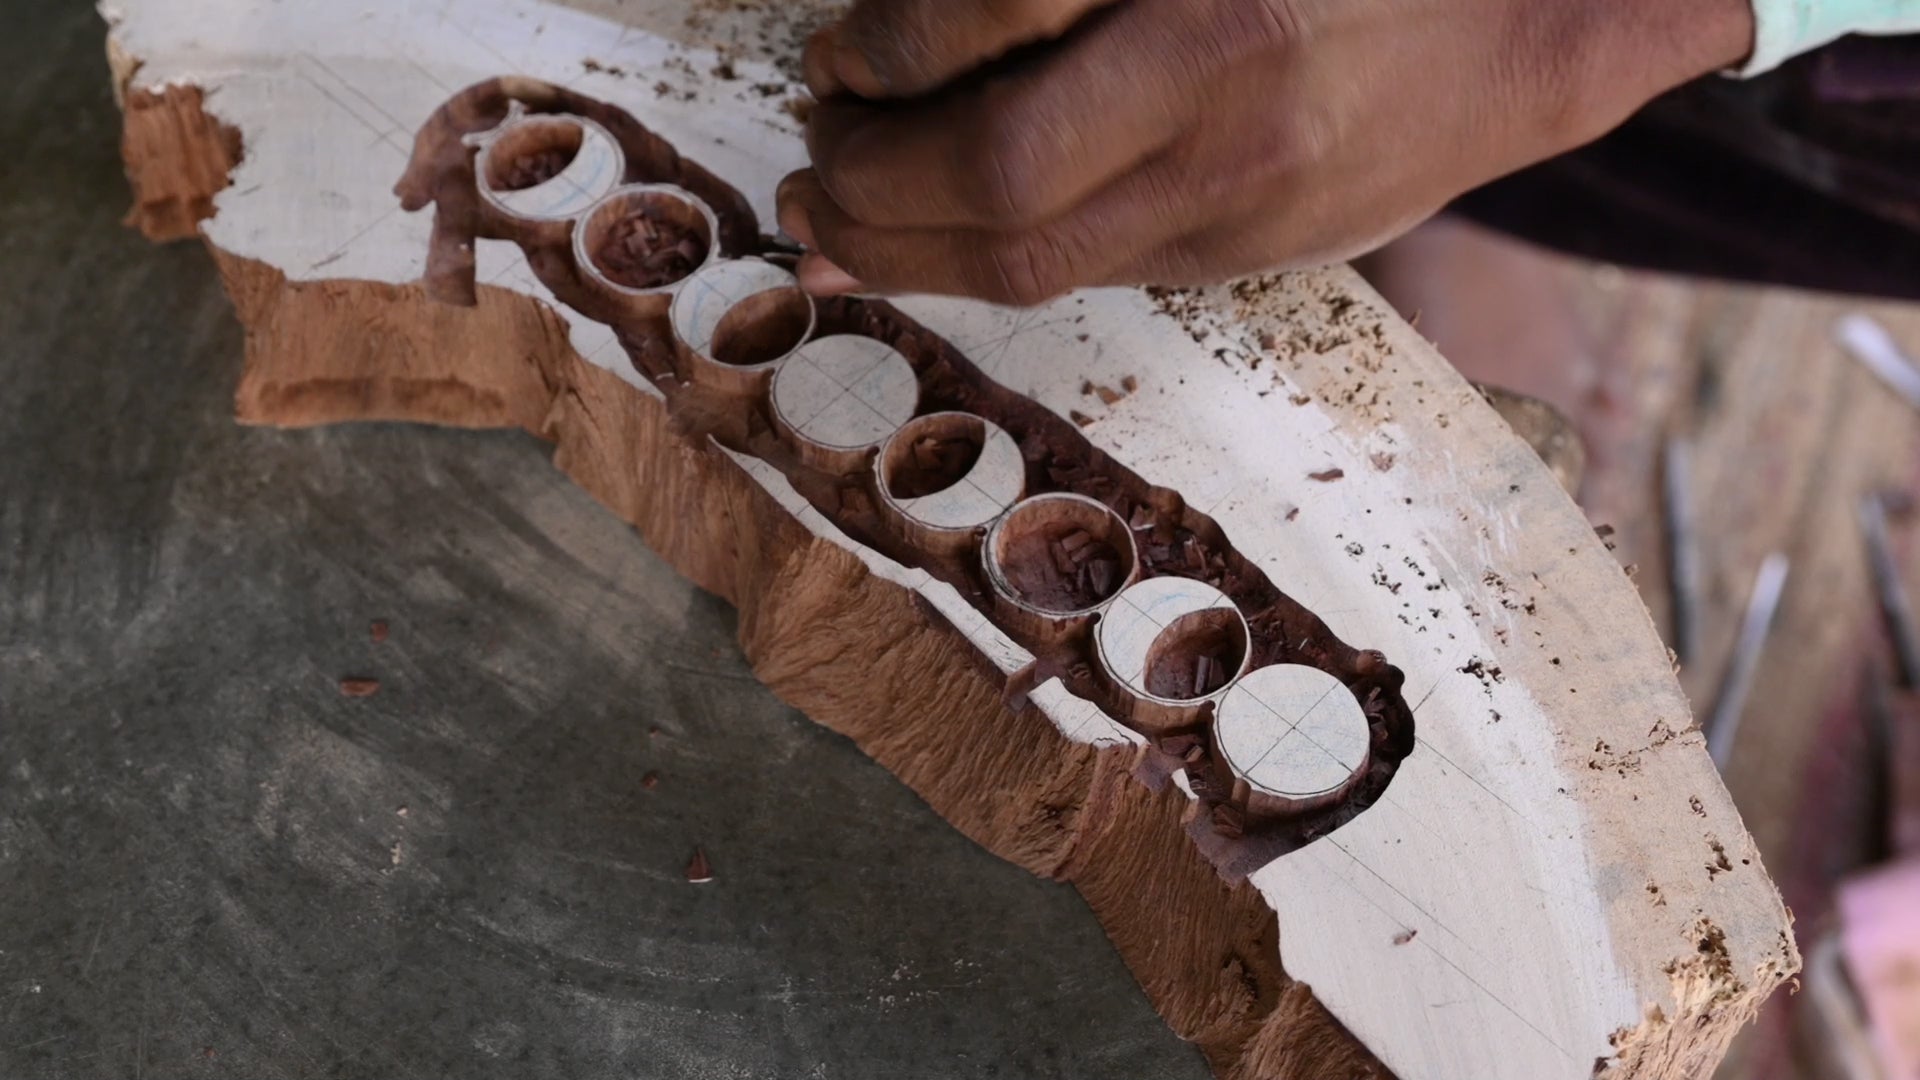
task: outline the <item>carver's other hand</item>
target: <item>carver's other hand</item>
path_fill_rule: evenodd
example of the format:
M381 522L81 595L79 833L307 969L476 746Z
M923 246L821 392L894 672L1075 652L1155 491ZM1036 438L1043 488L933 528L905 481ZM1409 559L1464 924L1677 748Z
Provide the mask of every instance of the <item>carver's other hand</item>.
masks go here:
M779 193L781 227L817 252L801 262L802 283L818 294L864 289L937 292L1031 305L1083 284L1208 283L1266 269L1316 264L1355 256L1398 235L1467 189L1600 136L1662 90L1742 60L1753 44L1748 0L860 0L843 21L817 35L806 53L807 80L819 100L806 129L814 167L787 178Z

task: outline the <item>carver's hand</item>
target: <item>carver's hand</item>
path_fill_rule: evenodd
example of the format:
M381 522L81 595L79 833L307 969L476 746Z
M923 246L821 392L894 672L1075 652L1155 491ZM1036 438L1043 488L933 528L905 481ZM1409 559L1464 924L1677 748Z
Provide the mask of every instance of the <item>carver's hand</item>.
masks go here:
M779 194L781 227L817 252L801 262L801 280L811 291L916 290L1030 305L1082 284L1189 284L1352 257L1396 236L1469 188L1599 136L1664 89L1741 60L1753 45L1750 0L857 0L847 18L815 37L806 54L807 81L820 101L807 126L814 168L788 177Z

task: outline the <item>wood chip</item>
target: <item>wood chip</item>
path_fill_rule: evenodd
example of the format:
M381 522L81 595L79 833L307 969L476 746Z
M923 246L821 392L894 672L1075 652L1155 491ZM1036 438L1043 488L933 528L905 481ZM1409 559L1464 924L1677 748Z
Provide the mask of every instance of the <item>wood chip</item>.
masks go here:
M707 857L702 849L697 847L686 868L686 878L691 883L706 883L713 880L712 868Z
M1071 556L1058 540L1047 548L1053 567L1061 575L1071 576L1075 573L1076 565Z
M1393 944L1397 946L1407 944L1414 940L1417 935L1417 930L1412 929L1408 929L1395 934L1393 938Z
M375 643L383 643L388 639L389 627L387 620L374 620L370 625L370 632L371 640Z
M1085 427L1089 426L1095 422L1093 417L1087 415L1076 410L1069 410L1069 417L1077 426Z
M1103 598L1111 593L1118 582L1118 563L1110 560L1102 559L1087 563L1086 567L1093 590Z
M1181 540L1183 557L1189 568L1197 571L1205 566L1205 553L1200 549L1196 537L1188 535Z
M1331 468L1321 471L1308 474L1309 479L1320 482L1331 482L1343 478L1345 474L1343 469L1337 468Z
M650 771L643 776L641 780L642 787L647 790L652 790L656 788L660 781L660 775L656 772Z
M1112 406L1124 399L1125 395L1105 385L1097 385L1093 387L1094 394L1106 405Z
M1137 391L1139 383L1137 378L1132 375L1125 375L1121 381L1121 386L1126 393L1131 394Z
M345 677L339 680L339 690L345 696L357 698L364 698L372 696L378 692L381 686L379 679L367 677Z

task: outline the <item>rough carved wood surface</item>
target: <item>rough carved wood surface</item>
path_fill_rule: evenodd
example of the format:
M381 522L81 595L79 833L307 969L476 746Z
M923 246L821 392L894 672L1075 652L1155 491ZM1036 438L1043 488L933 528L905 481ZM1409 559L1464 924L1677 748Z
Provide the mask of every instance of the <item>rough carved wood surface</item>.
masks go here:
M1661 442L1674 428L1694 432L1699 529L1705 567L1698 654L1681 668L1682 687L1701 708L1712 701L1759 564L1771 550L1789 553L1795 568L1725 775L1728 786L1803 931L1814 932L1831 918L1837 879L1870 853L1875 821L1886 812L1861 780L1885 766L1866 734L1862 678L1887 670L1886 643L1855 518L1859 499L1874 491L1920 490L1920 418L1833 342L1834 322L1849 312L1870 311L1911 346L1920 345L1920 314L1913 306L1605 272L1548 259L1540 271L1559 280L1580 313L1603 384L1589 396L1611 452L1582 498L1592 520L1615 525L1618 558L1640 567L1635 583L1670 641L1673 621L1659 493ZM1743 1077L1805 1077L1788 1051L1790 1019L1804 999L1783 996L1736 1053ZM1920 554L1909 523L1895 532L1904 543L1906 581L1920 583Z
M1028 314L942 301L903 301L906 312L1060 415L1082 413L1091 443L1211 514L1247 555L1353 644L1381 649L1406 671L1421 739L1382 800L1342 828L1229 887L1188 844L1185 796L1134 778L1138 752L1123 731L1047 683L1025 708L1006 708L1008 676L1023 667L1017 646L959 612L912 599L926 584L838 533L754 463L682 437L602 328L539 302L549 294L506 244L480 244L476 306L438 304L417 284L428 224L391 200L412 131L459 87L507 69L542 76L619 103L764 207L775 177L799 154L780 70L705 46L755 37L737 20L674 26L669 39L541 6L462 4L445 11L290 12L205 33L205 4L156 1L125 12L114 36L134 93L177 78L218 87L214 115L241 133L242 161L206 232L250 336L241 417L284 425L380 417L527 429L557 441L556 461L698 583L742 607L742 639L764 680L821 722L846 730L959 827L1004 857L1079 886L1163 1017L1206 1049L1223 1076L1328 1075L1327 1047L1366 1056L1308 1005L1307 987L1370 1052L1402 1076L1701 1075L1763 998L1798 965L1781 907L1703 753L1651 625L1624 576L1545 472L1433 352L1340 270L1176 297L1102 291ZM181 115L129 113L128 149L143 154L155 123L218 134L178 91L163 95ZM139 193L180 199L172 156L134 161ZM926 714L910 709L929 669L953 674ZM881 647L863 679L842 670L848 646ZM1132 377L1141 389L1112 403L1081 391ZM205 141L181 146L182 162L208 159ZM819 642L819 626L843 627L848 641Z

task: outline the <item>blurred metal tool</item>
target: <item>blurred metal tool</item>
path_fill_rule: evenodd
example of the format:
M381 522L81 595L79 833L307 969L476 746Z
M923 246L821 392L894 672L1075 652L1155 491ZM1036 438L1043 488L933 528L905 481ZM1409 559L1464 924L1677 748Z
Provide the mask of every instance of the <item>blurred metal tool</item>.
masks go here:
M1889 1080L1879 1065L1866 1010L1847 971L1839 932L1831 926L1818 934L1806 952L1804 980L1806 992L1805 1006L1796 1011L1798 1043L1819 1071L1815 1075L1836 1080Z
M1669 557L1669 580L1674 653L1682 663L1690 663L1697 659L1700 606L1700 561L1691 488L1692 449L1690 439L1673 435L1666 443L1663 466L1663 497Z
M1706 726L1709 754L1717 767L1725 769L1748 695L1783 595L1791 564L1785 554L1777 552L1768 556L1760 567L1736 644L1732 659Z
M1893 646L1900 686L1910 690L1920 688L1920 627L1901 580L1888 535L1886 501L1879 494L1870 494L1862 499L1859 509L1860 524L1867 543L1870 566L1878 598Z
M1836 339L1849 353L1880 378L1911 405L1920 410L1920 367L1895 341L1883 324L1868 316L1857 313L1841 317L1835 327Z
M1566 416L1547 402L1489 384L1475 382L1474 387L1519 436L1530 445L1570 495L1577 494L1585 472L1587 456L1583 441Z

